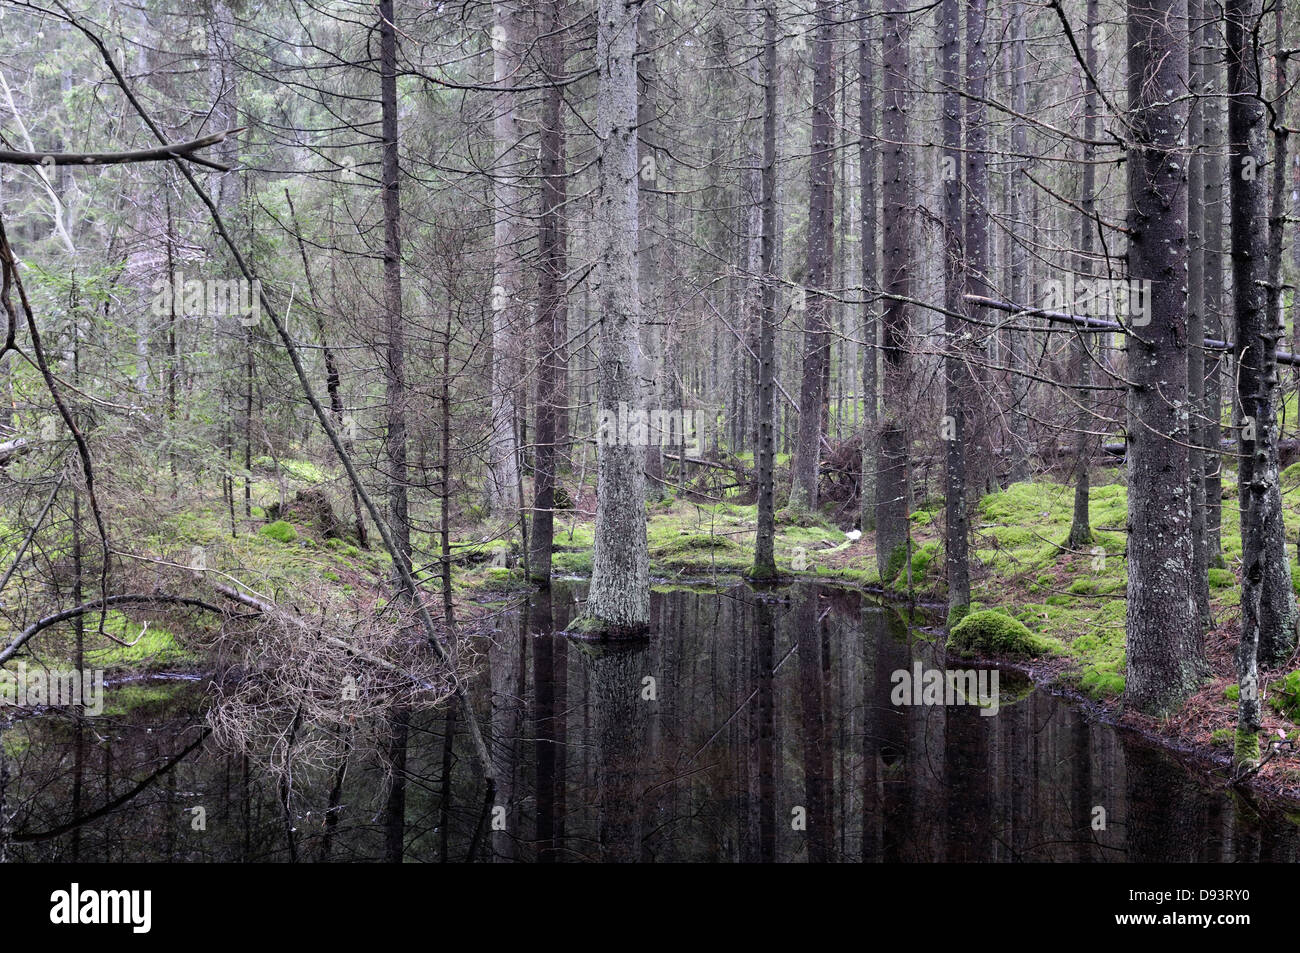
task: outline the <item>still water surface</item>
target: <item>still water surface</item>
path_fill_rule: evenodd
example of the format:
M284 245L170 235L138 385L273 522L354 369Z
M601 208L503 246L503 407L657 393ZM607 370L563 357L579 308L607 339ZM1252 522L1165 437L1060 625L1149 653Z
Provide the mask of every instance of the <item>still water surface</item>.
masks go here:
M998 712L989 718L973 705L894 705L892 673L944 665L930 633L907 626L895 610L854 593L806 584L765 594L741 585L721 590L677 589L654 594L652 638L643 643L606 647L556 635L580 608L583 585L574 581L521 601L499 616L478 696L501 784L491 804L454 713L420 714L410 724L404 804L391 797L380 759L353 759L345 771L299 772L287 786L202 737L205 682L155 681L129 711L76 723L58 714L22 719L4 732L8 821L7 860L252 861L379 860L399 810L406 860L583 861L1292 861L1300 857L1300 817L1295 806L1245 801L1136 738L1091 719L1077 706L1001 671Z

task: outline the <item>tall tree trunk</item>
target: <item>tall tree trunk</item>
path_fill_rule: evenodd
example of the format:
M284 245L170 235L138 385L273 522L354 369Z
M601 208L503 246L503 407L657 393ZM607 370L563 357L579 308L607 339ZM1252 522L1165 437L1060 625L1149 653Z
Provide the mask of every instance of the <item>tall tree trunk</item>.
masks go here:
M1256 731L1260 725L1258 664L1271 664L1292 642L1295 605L1283 532L1278 470L1277 419L1273 393L1277 383L1275 352L1281 329L1272 324L1279 312L1270 305L1271 289L1267 286L1270 255L1267 220L1265 103L1262 98L1259 65L1264 56L1257 37L1263 10L1258 0L1234 0L1226 4L1230 194L1234 301L1239 504L1241 512L1242 562L1241 631L1237 662L1240 694L1235 761L1244 765L1257 759Z
M1204 128L1201 119L1203 104L1201 94L1204 87L1203 0L1189 0L1189 12L1191 37L1190 70L1192 96L1189 120L1190 146L1188 186L1189 196L1188 228L1189 236L1188 302L1188 393L1191 428L1189 453L1191 508L1192 564L1192 590L1202 628L1207 628L1210 621L1209 595L1205 532L1205 455L1202 450L1206 429L1204 424L1205 350L1201 343L1205 337L1205 208L1202 200L1204 193L1205 160L1199 139Z
M791 509L797 512L817 509L820 449L827 398L827 376L829 369L829 320L831 301L824 293L830 289L834 239L834 172L833 155L834 75L832 55L835 27L833 0L818 0L816 7L816 34L813 51L814 68L807 246L807 287L804 333L805 337L798 439L792 467Z
M1013 122L1011 136L1013 160L1016 164L1015 176L1005 186L1012 225L1017 232L1008 236L1008 252L1012 301L1022 305L1029 302L1029 256L1027 244L1018 234L1026 230L1020 219L1028 212L1022 201L1025 181L1023 171L1028 161L1027 124L1017 117ZM1010 333L1010 395L1012 400L1008 428L1011 446L1009 480L1014 483L1031 479L1027 400L1029 391L1028 332L1015 328ZM1018 0L1012 4L1011 80L1013 108L1019 115L1027 115L1026 34L1024 3Z
M1266 498L1261 514L1265 539L1265 576L1261 619L1259 657L1264 664L1273 665L1285 663L1296 645L1297 610L1280 491L1277 410L1271 394L1279 385L1276 359L1277 341L1286 339L1283 317L1283 275L1282 270L1287 203L1286 172L1289 136L1287 129L1287 57L1281 52L1285 49L1284 4L1275 3L1274 90L1271 125L1273 141L1271 204L1268 223L1268 244L1265 292L1267 301L1261 351L1265 359L1264 380L1270 394L1269 405L1273 421L1264 440L1267 460L1259 456L1261 449L1257 444L1255 480L1264 479Z
M1224 7L1227 47L1230 197L1236 373L1235 402L1239 441L1238 476L1242 547L1241 620L1237 664L1240 691L1234 761L1245 765L1258 761L1257 731L1261 725L1258 668L1266 569L1265 519L1262 511L1267 502L1268 448L1273 420L1264 334L1268 295L1263 285L1267 263L1266 184L1262 176L1266 161L1264 105L1260 95L1259 51L1253 31L1261 26L1261 0L1228 0Z
M387 329L386 403L388 418L386 445L389 492L388 522L398 552L393 555L410 565L410 530L407 495L406 394L404 371L404 333L402 311L397 98L396 92L397 46L392 0L380 0L381 125L383 144L381 171L384 216L383 297ZM391 713L389 756L392 773L386 827L386 861L401 863L404 825L407 713L399 707ZM401 584L402 574L396 570L401 597L410 601L417 595Z
M640 309L636 268L637 202L637 99L635 59L641 5L628 5L620 0L599 0L597 34L597 180L593 229L600 331L598 408L603 421L618 421L620 406L629 414L639 406L638 358ZM602 441L598 449L597 507L592 580L587 603L585 627L613 634L635 634L649 629L649 576L644 494L643 448L618 439Z
M397 100L396 95L396 35L393 20L393 0L381 0L379 7L381 43L381 107L382 145L381 181L384 214L383 293L387 340L385 369L387 425L386 449L388 480L388 519L391 531L401 553L409 562L410 550L408 502L406 398L402 306Z
M663 385L663 327L657 286L659 241L654 232L656 195L663 177L657 150L649 140L657 109L657 79L653 16L642 16L639 23L638 88L638 136L640 208L639 212L638 249L639 288L642 298L642 342L647 364L643 371L645 405L649 409L664 409L666 389ZM645 453L646 491L648 500L659 501L665 497L663 445L667 437L654 424L652 416Z
M523 134L513 87L520 84L524 45L528 42L522 23L521 0L493 0L494 104L495 161L493 170L494 234L494 280L491 292L492 326L492 365L489 506L495 516L512 518L519 513L518 406L521 355L518 343L523 327L522 264L520 250L524 229L520 180L525 159L520 146Z
M859 172L861 200L861 281L863 301L862 334L864 345L862 379L864 413L861 494L861 530L865 533L875 528L875 502L878 407L878 324L879 302L876 169L879 143L875 136L875 80L870 47L871 0L859 0L858 70L859 74Z
M965 229L964 240L966 290L968 294L988 296L990 292L991 260L988 226L992 213L988 171L989 144L987 95L989 65L985 36L987 0L966 0L966 129ZM986 415L980 412L987 386L988 355L982 329L974 342L965 348L969 353L961 371L966 383L962 409L966 434L961 441L971 484L979 494L994 488L994 472ZM982 321L985 316L983 310L971 305L972 317ZM967 326L962 333L976 330Z
M1203 212L1205 233L1203 278L1204 308L1207 335L1219 340L1225 340L1224 249L1223 225L1225 160L1222 151L1225 116L1222 100L1210 95L1200 105L1202 132L1200 139L1205 147ZM1225 353L1217 350L1206 353L1205 400L1205 434L1201 442L1206 449L1204 460L1206 559L1207 566L1223 568L1221 537L1222 495L1222 383L1227 359ZM1212 21L1212 7L1202 5L1207 21L1199 36L1203 51L1201 66L1207 93L1224 88L1217 24Z
M768 0L764 12L764 96L762 176L761 309L758 364L759 370L758 444L756 454L759 483L758 494L754 576L764 577L776 575L774 556L774 469L775 447L774 421L775 405L775 309L776 287L775 263L776 243L776 117L778 82L776 47L776 19L775 0Z
M882 51L883 60L882 183L883 247L881 265L883 291L886 295L882 316L883 395L884 403L876 470L876 539L878 567L883 580L890 582L903 563L909 559L908 472L909 447L906 422L912 411L907 396L910 385L910 361L908 353L909 309L904 299L910 296L910 230L907 204L909 176L907 142L906 92L909 80L907 8L901 0L884 0Z
M962 224L962 130L960 13L959 0L944 0L936 10L940 52L940 84L943 90L942 107L943 152L941 165L943 194L945 343L944 370L946 407L939 431L945 454L945 565L948 587L949 622L954 623L966 614L970 603L968 524L966 497L966 445L967 427L965 410L969 397L963 337L967 330L965 321L958 316L966 311L963 295L965 275Z
M1097 441L1089 435L1094 425L1091 410L1092 358L1089 333L1077 332L1072 339L1073 378L1077 384L1076 399L1079 408L1075 418L1075 489L1072 522L1067 544L1073 548L1081 548L1092 543L1090 520L1090 465ZM1084 133L1081 198L1080 269L1081 280L1086 281L1094 274L1094 234L1097 227L1096 212L1094 146L1099 96L1093 80L1098 72L1095 38L1099 23L1099 0L1088 0L1085 45L1085 62L1089 76L1084 77ZM1023 70L1023 19L1016 36Z
M1151 281L1143 316L1131 315L1128 339L1129 412L1128 433L1128 554L1126 703L1139 710L1161 714L1175 710L1196 687L1206 670L1198 620L1190 586L1191 563L1189 465L1187 445L1186 235L1187 197L1184 141L1188 107L1184 98L1168 96L1167 90L1186 90L1188 79L1188 0L1128 0L1130 147L1127 158L1130 211L1129 276Z
M538 0L542 70L549 87L544 92L540 132L541 210L539 225L539 301L537 327L539 375L536 409L534 500L529 571L532 581L549 586L554 525L557 419L564 411L561 366L566 362L567 294L565 273L567 269L567 244L564 207L567 199L563 108L564 88L560 83L565 67L562 0Z

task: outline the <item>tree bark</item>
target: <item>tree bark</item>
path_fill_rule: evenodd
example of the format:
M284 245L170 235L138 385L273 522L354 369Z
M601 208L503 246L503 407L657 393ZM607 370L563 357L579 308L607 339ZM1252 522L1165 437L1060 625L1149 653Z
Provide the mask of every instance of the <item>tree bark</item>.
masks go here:
M1031 456L1028 429L1028 398L1030 381L1024 372L1028 370L1028 331L1013 329L1010 334L1011 370L1009 391L1012 399L1008 427L1012 451L1009 479L1013 483L1031 479L1030 462ZM1024 3L1016 1L1012 5L1011 83L1014 110L1021 115L1027 115L1026 36ZM1012 227L1021 230L1021 220L1027 210L1022 201L1022 192L1028 149L1026 123L1018 118L1013 121L1011 137L1012 151L1016 165L1014 180L1006 185ZM1026 242L1017 235L1010 235L1008 242L1012 300L1023 303L1029 298L1029 255Z
M597 181L593 229L596 258L595 278L599 313L599 413L617 421L621 405L629 413L638 406L639 299L636 267L637 203L637 98L635 56L641 5L628 5L620 0L599 0L597 34ZM597 507L593 567L584 627L610 634L634 635L649 629L649 577L642 447L615 439L603 441L598 449Z
M549 87L544 92L540 134L541 190L541 214L539 224L539 298L537 334L539 378L536 411L534 498L529 569L532 581L549 586L554 526L557 420L566 402L562 389L562 368L566 361L567 294L565 273L567 269L565 137L563 113L564 89L560 83L565 66L562 12L564 0L538 0L542 70Z
M492 329L492 414L489 453L490 476L488 502L493 515L511 518L519 512L518 401L521 355L518 342L523 326L522 264L520 247L524 233L521 180L525 160L520 147L523 134L513 86L520 83L525 39L519 0L493 0L494 106L495 161L493 170L494 234L494 279L491 291Z
M830 340L829 329L830 299L824 294L830 288L834 238L834 75L832 52L835 31L834 4L829 0L818 0L815 13L817 25L813 51L814 66L807 244L807 285L804 336L804 357L800 398L799 432L792 468L791 510L798 512L817 509L820 449L825 411Z
M1205 531L1205 448L1204 403L1205 377L1205 350L1201 342L1205 336L1205 210L1202 198L1204 194L1205 159L1199 139L1204 127L1201 120L1204 59L1204 49L1201 39L1204 21L1203 0L1190 0L1189 7L1191 37L1190 70L1192 98L1190 104L1189 126L1192 150L1189 157L1189 201L1188 338L1189 344L1188 377L1190 424L1189 458L1191 505L1192 569L1192 588L1202 628L1207 628L1210 622L1208 571Z
M1090 520L1090 464L1097 441L1089 433L1093 426L1091 410L1092 358L1088 334L1077 331L1072 340L1073 377L1077 385L1075 399L1079 405L1075 418L1075 489L1072 522L1067 544L1076 550L1092 543ZM1088 0L1086 11L1085 65L1090 76L1085 76L1083 154L1080 235L1080 273L1085 282L1093 273L1094 230L1097 226L1096 219L1094 147L1091 143L1096 139L1096 118L1099 96L1093 80L1097 75L1097 53L1094 44L1099 21L1099 0ZM1023 19L1017 34L1018 48L1023 46Z
M883 580L889 573L890 565L910 558L908 511L908 439L906 422L911 411L907 397L910 380L910 359L907 351L910 313L906 301L910 296L910 231L907 205L909 176L907 146L906 94L909 70L907 9L901 0L885 0L883 7L883 132L882 185L883 245L881 267L883 289L887 295L882 312L882 340L884 405L877 461L876 514L876 543L878 567Z
M987 0L965 0L966 39L966 101L965 127L966 153L964 257L967 294L984 296L990 288L991 261L988 225L992 212L989 189L988 158L989 143L987 95L989 63L985 38ZM993 489L994 475L986 414L980 412L987 386L988 353L981 339L964 340L974 328L962 328L963 350L969 352L962 366L963 389L966 393L962 406L966 434L962 439L969 482L978 494ZM984 318L977 307L969 306L974 319Z
M1224 319L1224 241L1223 237L1225 160L1222 153L1224 110L1220 99L1211 96L1200 104L1202 127L1201 140L1205 147L1203 216L1205 238L1204 245L1203 282L1205 330L1210 337L1221 339L1226 337ZM1206 565L1220 568L1224 565L1221 542L1222 495L1222 454L1219 450L1222 436L1222 382L1227 361L1226 352L1211 350L1206 354L1205 385L1205 435L1201 445L1206 447L1204 479ZM1204 48L1201 67L1207 90L1212 93L1224 89L1217 25L1209 24L1202 32L1200 41Z
M1188 0L1128 0L1130 146L1127 159L1130 212L1129 275L1151 281L1142 325L1132 324L1128 338L1129 414L1128 437L1128 555L1126 704L1148 713L1165 714L1177 708L1199 683L1206 670L1198 620L1190 586L1191 558L1187 399L1186 280L1187 259L1187 181L1184 157L1187 101L1166 91L1186 89L1188 80Z
M945 456L945 566L948 588L949 622L953 623L966 615L970 603L968 520L966 497L966 452L967 424L965 410L969 397L966 376L964 336L968 330L961 316L969 306L963 298L964 266L965 261L962 228L962 146L961 49L959 22L959 0L944 0L936 10L940 52L940 85L943 89L942 108L943 153L941 167L943 196L945 341L944 370L946 407L940 430Z
M1284 5L1278 2L1274 7L1275 28L1274 63L1274 96L1271 113L1273 142L1271 203L1268 222L1265 329L1261 350L1265 358L1265 381L1271 394L1279 385L1277 362L1277 343L1286 336L1283 320L1283 248L1287 208L1286 172L1289 137L1287 124L1288 58L1285 54ZM1264 664L1274 665L1286 662L1296 645L1297 610L1283 516L1279 473L1280 467L1276 405L1270 398L1274 423L1266 436L1267 464L1257 457L1256 478L1265 473L1267 499L1261 514L1265 522L1265 585L1261 621L1259 655Z
M381 44L381 110L382 146L381 182L384 214L383 295L387 339L385 368L387 427L386 443L388 494L388 523L403 559L410 561L410 534L408 510L406 395L402 305L397 99L396 94L396 34L393 19L393 0L381 0L379 7Z
M775 399L775 309L776 287L775 263L776 241L776 135L778 78L776 50L776 21L775 0L767 0L764 11L764 96L761 229L761 308L758 363L759 371L758 444L756 451L758 478L757 525L753 576L773 576L777 573L774 556L774 487L775 438L774 429Z
M1235 760L1242 765L1256 759L1255 731L1260 726L1258 664L1269 662L1291 641L1295 606L1282 529L1274 391L1277 381L1275 354L1280 330L1271 326L1267 269L1269 260L1267 216L1265 105L1261 95L1259 63L1262 58L1257 31L1261 26L1262 8L1258 0L1233 0L1225 5L1227 42L1229 167L1235 335L1239 507L1241 512L1242 564L1241 629L1237 660L1240 695Z
M875 528L876 443L878 416L878 290L877 188L876 183L879 142L875 137L875 77L871 58L870 39L871 0L859 0L859 31L858 54L859 88L859 169L861 200L861 235L862 335L864 343L862 380L864 413L861 494L861 530L865 533Z

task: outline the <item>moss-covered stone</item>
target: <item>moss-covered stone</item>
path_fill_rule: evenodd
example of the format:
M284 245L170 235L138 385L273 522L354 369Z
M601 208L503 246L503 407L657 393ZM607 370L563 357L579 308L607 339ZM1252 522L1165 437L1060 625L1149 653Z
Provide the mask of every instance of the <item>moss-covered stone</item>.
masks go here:
M977 654L1018 657L1031 657L1049 652L1052 646L1048 641L1036 635L1017 619L996 610L983 610L969 614L951 630L947 646L969 654Z
M278 520L259 528L259 534L282 543L291 543L297 540L298 534L295 528L285 520Z

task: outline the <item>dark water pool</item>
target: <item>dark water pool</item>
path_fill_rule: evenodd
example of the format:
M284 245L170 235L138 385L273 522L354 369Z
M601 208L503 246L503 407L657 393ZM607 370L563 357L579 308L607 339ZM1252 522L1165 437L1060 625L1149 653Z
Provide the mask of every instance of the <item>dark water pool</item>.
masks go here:
M581 583L562 583L501 613L477 698L500 781L491 802L454 713L414 716L408 732L405 797L393 798L382 758L354 758L344 770L303 770L286 782L200 738L206 685L179 681L150 686L147 701L80 723L55 715L20 720L5 731L7 860L379 860L398 835L407 861L807 861L1291 861L1300 857L1300 817L1294 806L1247 801L1139 740L1090 719L1076 706L1000 672L996 715L957 693L952 704L894 704L896 673L944 667L935 643L892 610L855 594L806 584L768 594L740 586L720 591L683 588L654 594L654 635L645 643L607 647L555 635L580 608Z

